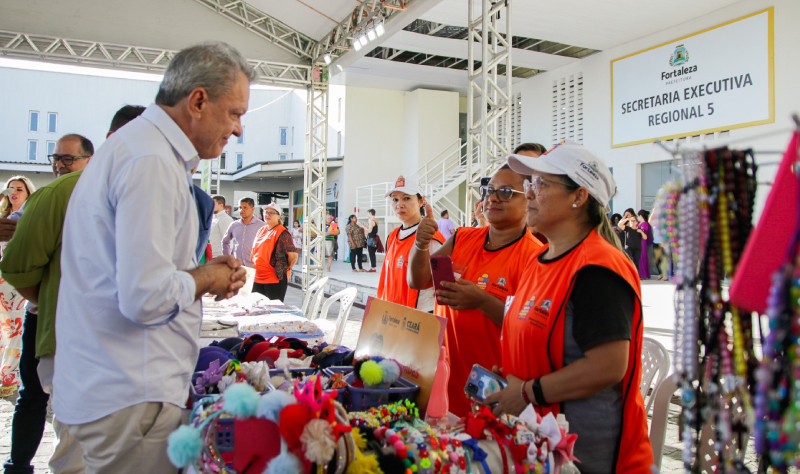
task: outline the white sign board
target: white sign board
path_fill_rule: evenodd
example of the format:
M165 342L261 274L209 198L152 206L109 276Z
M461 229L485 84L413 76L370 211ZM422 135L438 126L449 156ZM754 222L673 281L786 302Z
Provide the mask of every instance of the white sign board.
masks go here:
M612 147L618 147L701 134L774 122L773 7L715 27L611 61L612 103Z

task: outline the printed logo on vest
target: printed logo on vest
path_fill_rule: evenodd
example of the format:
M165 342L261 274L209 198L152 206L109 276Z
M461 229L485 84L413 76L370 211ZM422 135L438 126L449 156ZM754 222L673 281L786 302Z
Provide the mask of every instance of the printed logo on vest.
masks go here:
M404 265L404 260L403 256L400 256L397 260L396 264L396 268L398 269L402 269Z
M484 274L477 280L477 285L481 290L485 290L489 282L489 278L488 274Z
M547 299L540 304L540 306L543 310L548 311L550 310L552 302L550 299Z
M519 318L517 319L526 319L527 316L532 307L534 306L536 297L534 294L524 305L522 309L519 313L517 317Z
M506 286L507 282L505 278L502 277L498 279L497 284L504 287Z

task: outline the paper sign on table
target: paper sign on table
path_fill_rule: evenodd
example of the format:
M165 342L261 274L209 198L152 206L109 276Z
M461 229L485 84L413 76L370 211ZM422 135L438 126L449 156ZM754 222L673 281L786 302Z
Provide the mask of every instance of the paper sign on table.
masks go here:
M361 329L355 352L355 357L378 356L395 359L404 366L403 377L419 386L420 390L416 403L420 410L420 415L424 417L436 373L440 351L444 338L447 321L445 318L393 303L374 298L368 298Z

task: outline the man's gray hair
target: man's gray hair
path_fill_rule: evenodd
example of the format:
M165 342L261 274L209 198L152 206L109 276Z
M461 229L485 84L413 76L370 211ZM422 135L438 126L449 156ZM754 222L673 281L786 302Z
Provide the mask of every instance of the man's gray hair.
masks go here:
M155 100L158 105L173 106L186 97L195 89L199 87L204 88L212 100L231 90L240 71L245 74L251 84L257 80L257 73L238 50L226 43L219 41L209 41L200 44L188 47L178 52L168 65Z

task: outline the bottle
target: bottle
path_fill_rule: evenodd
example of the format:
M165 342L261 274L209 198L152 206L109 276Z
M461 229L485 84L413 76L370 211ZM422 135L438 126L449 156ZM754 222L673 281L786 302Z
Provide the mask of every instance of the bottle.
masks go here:
M449 411L449 403L447 391L450 373L450 369L445 348L441 346L437 370L428 405L427 412L427 416L431 418L442 418L446 417Z

